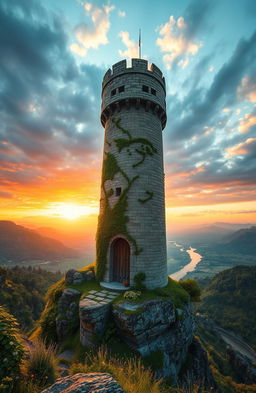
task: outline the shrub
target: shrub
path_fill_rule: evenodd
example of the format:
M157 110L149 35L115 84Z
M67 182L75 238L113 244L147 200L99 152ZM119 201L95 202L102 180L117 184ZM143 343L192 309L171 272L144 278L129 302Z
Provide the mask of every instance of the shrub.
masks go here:
M0 306L0 341L1 355L0 378L0 392L11 392L16 382L20 375L20 365L24 352L24 348L22 344L18 329L18 324L15 318L6 311L4 307Z
M143 282L146 278L146 274L144 272L141 272L137 273L134 277L135 288L139 290L142 290L146 288L145 284Z
M191 301L197 302L200 301L201 291L201 289L198 284L194 279L189 278L189 279L184 280L180 280L179 283L189 294L191 299Z
M178 282L170 278L169 277L167 286L162 288L158 288L154 290L154 293L159 296L163 297L167 297L171 298L177 308L183 308L186 303L188 303L190 297L188 293L180 284L180 282Z
M57 364L55 347L52 345L46 347L44 342L37 340L31 348L30 346L28 359L25 360L23 364L23 373L25 377L29 378L32 384L42 387L52 384L55 380L57 375Z
M123 296L126 299L130 300L134 300L138 299L141 295L141 291L126 291Z

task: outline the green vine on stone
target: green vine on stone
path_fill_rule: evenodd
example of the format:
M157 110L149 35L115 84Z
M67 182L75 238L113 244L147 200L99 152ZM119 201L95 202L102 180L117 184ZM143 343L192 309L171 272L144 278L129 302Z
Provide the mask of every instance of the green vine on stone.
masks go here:
M105 197L102 201L102 211L99 217L98 229L96 239L97 244L96 248L97 260L96 276L98 280L102 280L104 276L106 267L108 248L111 238L121 233L126 236L127 240L133 244L135 249L135 255L139 255L142 251L142 249L138 247L136 240L128 233L126 225L129 219L126 214L128 207L128 192L133 184L138 178L140 176L134 176L131 180L128 176L118 165L116 158L111 152L105 153L105 158L103 162L102 177L102 186ZM127 181L128 185L122 192L116 204L111 208L108 198L110 197L108 194L110 190L106 192L105 185L105 180L113 180L114 175L119 172L124 175Z
M143 163L146 157L147 156L151 156L155 153L157 153L157 150L150 141L145 138L132 138L131 133L127 130L123 128L120 124L121 119L116 120L115 118L112 118L112 122L116 125L116 127L129 137L127 138L129 139L122 138L118 138L114 140L118 149L119 154L124 148L129 148L131 145L136 144L141 144L140 148L141 149L137 148L135 150L138 154L142 156L142 157L137 163L133 164L133 168L134 168Z
M152 199L153 197L153 192L148 191L144 192L148 195L148 197L144 199L139 198L138 201L143 204Z
M124 134L128 135L129 139L131 140L132 138L131 133L127 130L123 128L120 124L121 120L121 118L117 119L113 118L111 119L114 124L115 124L117 128L123 132Z
M103 162L102 175L102 188L105 197L101 201L101 212L99 216L98 228L96 238L96 256L97 260L96 269L96 277L100 282L104 277L107 260L107 255L109 244L112 238L121 233L126 236L127 240L133 244L135 250L134 254L139 255L142 251L142 249L138 247L136 240L128 233L127 226L129 219L130 218L126 215L128 207L128 193L133 184L139 177L138 174L131 179L124 170L119 167L116 157L111 152L105 152L105 158ZM118 138L114 140L116 144L119 153L125 148L129 149L130 146L134 144L141 145L134 150L141 156L139 161L132 165L134 168L142 164L147 156L151 156L158 152L151 142L144 138L132 138L131 133L120 125L121 119L112 118L113 123L127 138ZM122 192L118 200L113 207L110 206L109 199L113 194L114 192L112 188L107 191L105 187L105 182L108 180L113 180L117 173L121 173L127 182L127 187ZM139 200L142 204L151 199L152 199L153 195L150 191L145 191L148 196L145 200ZM112 145L108 142L107 142L108 146ZM130 149L129 154L131 155Z

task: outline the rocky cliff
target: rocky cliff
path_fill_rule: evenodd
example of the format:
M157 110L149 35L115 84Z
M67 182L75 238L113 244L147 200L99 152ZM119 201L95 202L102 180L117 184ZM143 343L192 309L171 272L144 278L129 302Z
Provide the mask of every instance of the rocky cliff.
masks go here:
M57 338L59 342L63 342L75 329L80 329L80 342L83 347L95 349L103 343L112 348L110 339L117 339L131 351L142 359L143 363L151 368L157 378L169 377L174 384L181 380L184 385L187 378L192 382L202 381L207 387L214 385L208 365L207 356L200 344L194 337L194 319L188 293L177 283L171 280L166 289L161 291L141 293L136 300L127 298L124 294L102 289L94 280L93 272L77 272L73 270L66 273L65 284L58 295L55 318Z

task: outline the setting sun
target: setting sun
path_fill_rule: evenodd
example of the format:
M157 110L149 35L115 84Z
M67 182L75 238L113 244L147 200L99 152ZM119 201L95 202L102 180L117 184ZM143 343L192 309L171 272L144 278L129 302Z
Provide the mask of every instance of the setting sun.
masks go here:
M49 206L47 210L49 215L52 215L65 218L70 220L74 220L83 216L85 216L98 213L98 208L94 206L86 206L70 203L58 202L60 203L53 203Z

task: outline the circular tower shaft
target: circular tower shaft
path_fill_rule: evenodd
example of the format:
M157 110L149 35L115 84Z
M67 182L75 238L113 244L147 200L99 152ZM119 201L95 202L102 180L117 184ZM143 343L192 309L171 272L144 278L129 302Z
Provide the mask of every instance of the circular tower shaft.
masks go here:
M165 99L165 82L161 72L154 64L148 70L148 62L141 59L132 59L132 67L126 68L126 61L121 61L113 66L113 70L106 73L103 81L101 122L105 128L105 134L100 208L97 236L97 250L96 269L98 279L106 281L125 281L132 285L134 284L134 277L137 273L144 272L146 276L145 283L148 288L161 287L167 285L167 269L166 246L164 182L162 131L166 122ZM126 248L121 245L124 241L128 242ZM124 239L118 244L119 239Z

